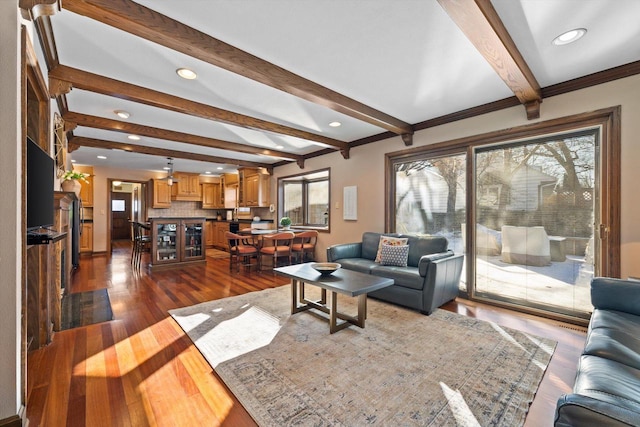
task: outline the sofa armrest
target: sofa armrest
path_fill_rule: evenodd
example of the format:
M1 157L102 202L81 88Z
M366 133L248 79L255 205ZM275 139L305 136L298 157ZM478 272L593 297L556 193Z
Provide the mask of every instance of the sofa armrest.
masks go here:
M362 250L362 242L353 243L339 244L331 246L327 248L327 262L334 262L340 259L347 258L361 258Z
M449 301L453 300L459 295L459 284L465 255L452 253L448 256L435 259L429 261L422 292L423 304L422 312L429 315L437 308Z
M591 298L593 306L597 309L605 309L619 311L637 315L640 315L640 281L626 280L621 279L596 277L591 280Z
M442 252L438 253L425 255L420 258L418 265L419 272L420 276L425 277L427 273L429 265L433 262L443 259L451 257L455 254L452 250L447 250L446 252Z
M637 425L640 413L600 400L577 394L568 394L562 396L558 399L555 416L554 427L582 426L624 426Z

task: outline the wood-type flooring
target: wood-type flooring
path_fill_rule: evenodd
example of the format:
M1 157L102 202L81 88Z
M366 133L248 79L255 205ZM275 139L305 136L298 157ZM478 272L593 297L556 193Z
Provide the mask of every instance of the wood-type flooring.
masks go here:
M111 321L55 332L52 344L28 354L27 385L27 416L30 427L41 426L255 426L254 421L214 372L179 326L168 315L167 310L211 300L288 284L288 280L269 272L243 271L230 273L227 259L207 259L206 265L150 272L145 266L148 262L148 254L144 254L140 271L133 271L130 265L130 246L119 243L114 245L113 254L81 258L80 267L74 274L69 291L75 293L107 288L114 316ZM459 300L445 305L445 309L557 340L558 346L525 421L527 426L552 426L555 404L559 395L571 390L579 354L584 344L585 334L582 328L481 304Z

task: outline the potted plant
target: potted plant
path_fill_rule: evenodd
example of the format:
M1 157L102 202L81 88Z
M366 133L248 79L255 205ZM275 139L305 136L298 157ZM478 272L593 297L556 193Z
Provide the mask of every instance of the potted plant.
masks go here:
M290 218L285 216L280 219L280 225L281 225L283 229L287 230L289 229L292 222Z
M81 184L80 181L88 183L86 178L90 175L88 174L72 170L70 171L66 171L62 177L61 188L62 186L63 191L71 192L75 193L77 197L80 197Z

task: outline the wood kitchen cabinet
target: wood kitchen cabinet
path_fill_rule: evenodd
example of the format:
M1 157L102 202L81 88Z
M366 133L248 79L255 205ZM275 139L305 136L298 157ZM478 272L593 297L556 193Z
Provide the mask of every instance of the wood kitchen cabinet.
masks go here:
M151 179L152 183L149 187L151 189L150 196L150 204L152 208L171 208L171 187L167 184L166 180Z
M270 194L271 178L269 174L263 173L260 169L254 168L243 168L239 170L239 206L246 207L267 207L270 203Z
M89 175L85 178L86 182L81 180L77 181L81 184L80 197L83 207L93 207L94 179L94 172L93 167L89 166L75 166L73 170L84 173Z
M220 182L204 183L202 185L202 209L225 209L224 190L224 184L222 180Z
M199 174L195 174L182 172L175 172L174 175L175 180L172 189L172 199L179 201L202 201L202 192L201 185L199 181Z
M93 253L93 224L85 222L81 225L80 246L80 253Z
M206 221L205 230L205 243L208 248L214 246L216 241L216 224L214 221L208 220L210 221Z
M226 232L230 229L228 222L217 222L215 225L216 232L215 237L215 242L214 246L218 248L226 250L228 247L226 236Z

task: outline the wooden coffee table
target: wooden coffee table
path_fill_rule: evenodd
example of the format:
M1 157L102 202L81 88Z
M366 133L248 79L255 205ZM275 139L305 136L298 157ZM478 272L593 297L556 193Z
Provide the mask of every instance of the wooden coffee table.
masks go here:
M291 312L293 314L308 310L313 308L329 314L329 325L330 333L334 333L351 325L352 324L364 328L366 319L367 293L381 289L394 284L394 280L362 273L345 269L339 269L330 275L323 276L311 267L309 263L305 263L272 269L278 274L291 278L292 299ZM356 318L337 311L337 293L358 298L358 309ZM308 300L305 296L305 284L313 285L321 288L321 299L316 301ZM327 291L330 291L330 300L327 305ZM338 323L338 318L345 322Z

